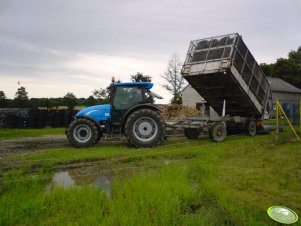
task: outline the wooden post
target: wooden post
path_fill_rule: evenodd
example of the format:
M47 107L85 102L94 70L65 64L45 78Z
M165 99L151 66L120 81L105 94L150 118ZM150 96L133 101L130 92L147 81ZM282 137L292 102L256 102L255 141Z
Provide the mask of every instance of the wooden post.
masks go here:
M279 103L277 98L276 101L276 142L278 142L279 128L279 118L278 120L279 114L279 105L278 107Z

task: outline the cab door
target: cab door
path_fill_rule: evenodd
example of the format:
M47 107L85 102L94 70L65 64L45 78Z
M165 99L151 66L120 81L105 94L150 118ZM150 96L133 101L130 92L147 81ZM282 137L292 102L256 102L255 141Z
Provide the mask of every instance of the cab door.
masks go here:
M112 101L112 132L121 132L121 121L126 112L132 107L138 104L144 103L145 101L144 93L143 91L144 87L130 86L115 86L115 90Z

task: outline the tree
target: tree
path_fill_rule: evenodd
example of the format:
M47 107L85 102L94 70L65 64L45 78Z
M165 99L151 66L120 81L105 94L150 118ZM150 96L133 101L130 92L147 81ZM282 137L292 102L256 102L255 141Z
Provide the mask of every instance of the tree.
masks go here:
M42 107L46 107L46 109L49 109L55 106L55 103L53 102L53 98L41 98L40 102L40 106Z
M100 89L96 89L92 91L93 96L98 100L96 102L100 104L109 103L109 97L107 89L99 88Z
M62 98L50 98L52 105L57 111L58 109L61 104L60 103L62 102Z
M85 104L85 106L92 106L96 104L96 102L95 98L91 95L86 99Z
M29 105L29 100L28 93L26 91L25 87L21 86L17 91L15 95L15 99L14 100L16 107L28 107Z
M41 99L39 98L30 98L29 103L30 107L34 108L38 108L40 105L40 103Z
M139 72L138 71L136 75L131 75L131 80L134 82L151 82L152 78L151 76L147 75L143 75L143 73Z
M167 71L161 77L165 79L167 83L163 84L164 89L165 88L170 92L172 93L173 97L171 101L172 104L181 104L182 102L182 98L181 91L183 88L185 82L183 77L182 77L180 73L182 65L179 58L176 54L173 54L168 64Z
M301 88L301 47L300 47L295 51L290 51L288 54L288 59L282 58L277 59L276 63L268 64L262 64L260 65L265 74L268 76L280 78L299 88Z
M6 106L7 102L5 93L2 91L0 91L0 107L2 108Z
M73 110L74 108L77 104L77 100L76 96L72 93L68 92L64 97L63 99L63 103L68 107L68 110Z

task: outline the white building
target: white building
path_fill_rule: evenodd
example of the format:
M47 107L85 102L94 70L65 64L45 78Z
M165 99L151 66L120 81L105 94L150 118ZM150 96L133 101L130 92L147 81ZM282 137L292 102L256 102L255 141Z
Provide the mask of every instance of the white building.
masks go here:
M193 89L189 83L182 91L182 100L183 106L187 106L190 107L195 108L201 111L205 116L214 117L218 116L218 115L206 102L197 92L194 88Z

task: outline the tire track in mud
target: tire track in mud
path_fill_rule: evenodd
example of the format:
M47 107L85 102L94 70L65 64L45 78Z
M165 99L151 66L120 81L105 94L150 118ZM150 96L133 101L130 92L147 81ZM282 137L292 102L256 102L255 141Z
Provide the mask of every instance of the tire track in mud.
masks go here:
M47 135L36 137L24 137L4 140L0 140L0 156L3 157L21 153L35 152L47 149L56 148L70 148L74 147L70 145L65 134L59 135ZM100 146L103 144L120 144L122 143L127 144L126 138L122 137L105 137L98 143L93 146Z
M7 156L13 154L37 151L43 149L53 148L66 147L70 146L67 139L65 135L44 135L46 136L34 137L25 137L13 139L3 140L0 141L0 155L5 156Z

